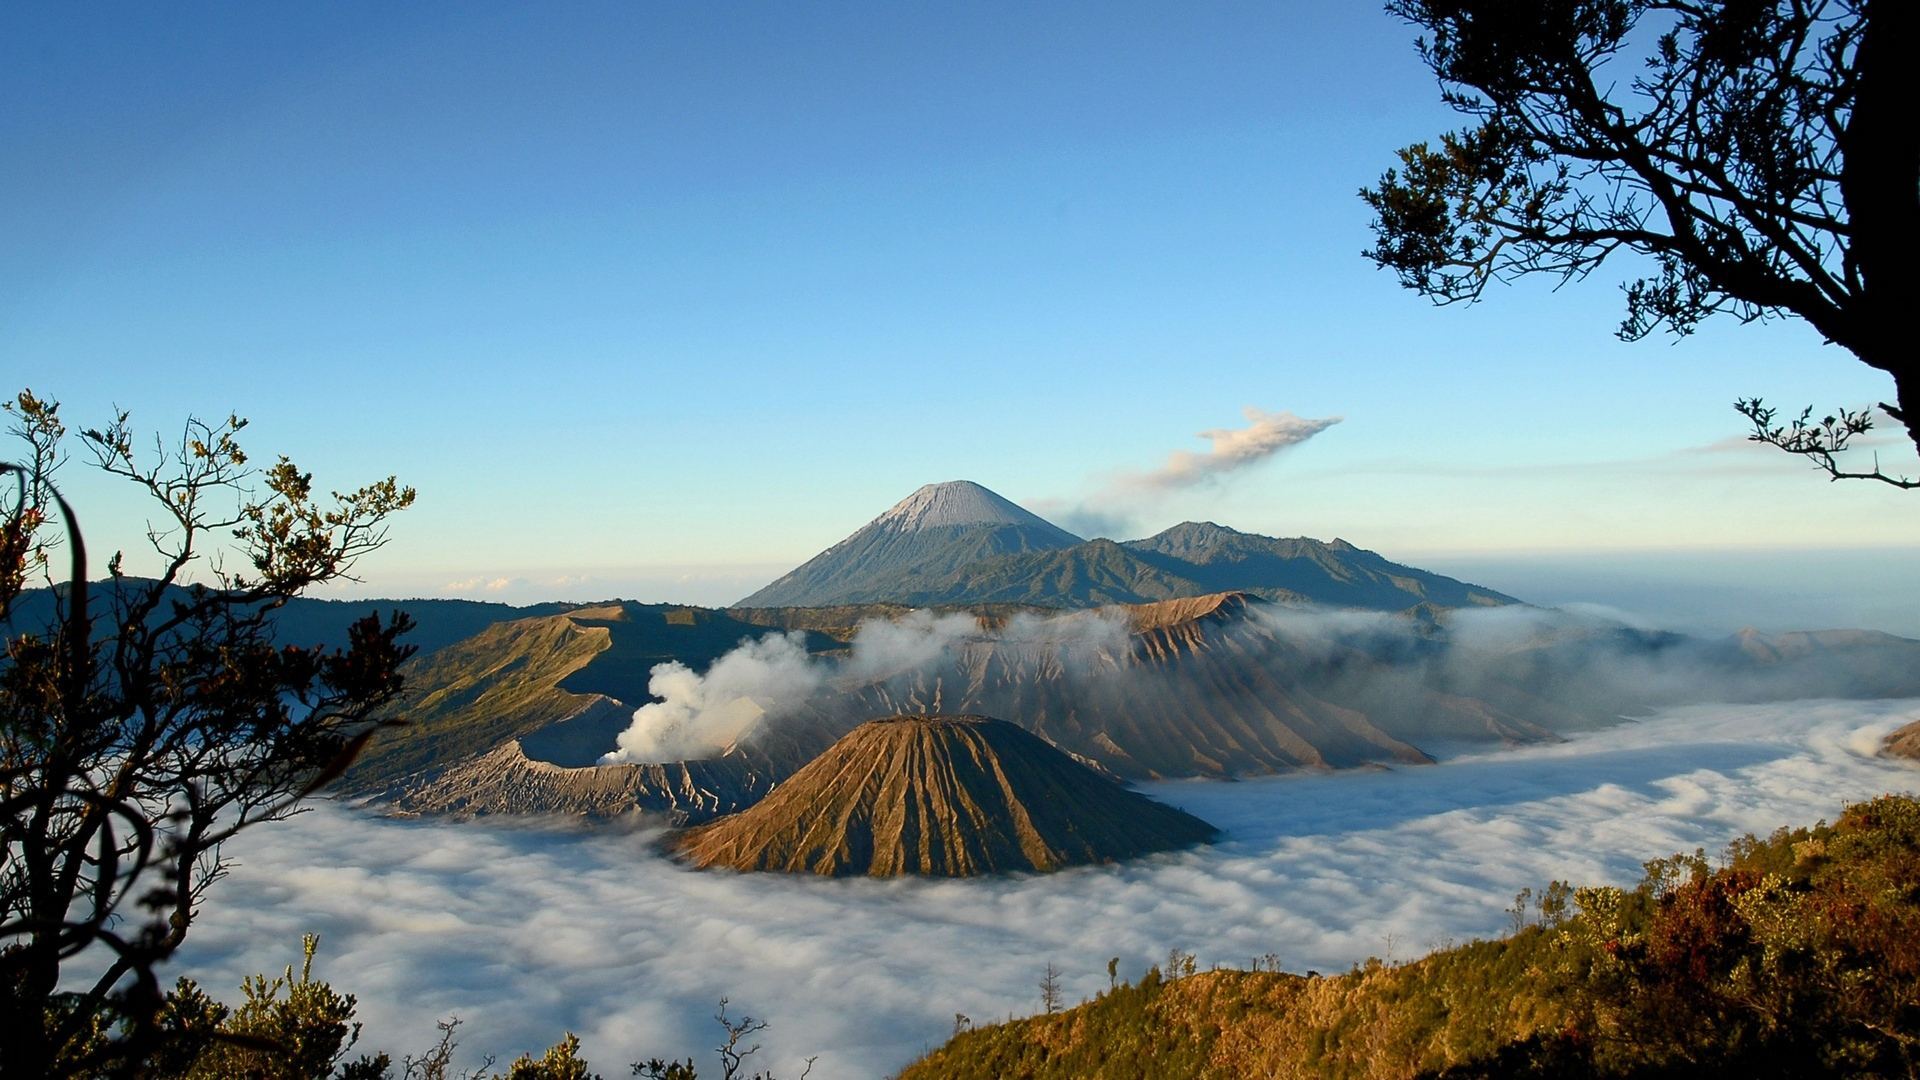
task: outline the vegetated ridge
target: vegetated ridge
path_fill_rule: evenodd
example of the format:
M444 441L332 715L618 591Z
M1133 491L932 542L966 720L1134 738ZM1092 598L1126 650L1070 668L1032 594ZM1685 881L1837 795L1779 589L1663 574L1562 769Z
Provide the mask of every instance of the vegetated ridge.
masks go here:
M402 723L379 731L336 788L346 794L403 796L437 780L449 771L493 754L494 767L510 764L508 746L527 739L552 765L586 771L631 719L634 703L651 700L647 687L653 666L673 659L700 668L749 639L773 632L711 610L670 605L617 603L495 624L466 640L417 658L402 670L408 678L407 698L393 713ZM539 812L541 798L510 799L528 780L520 775L516 785L488 785L471 778L462 788L484 798L479 806L431 800L423 809L505 812L521 801L529 812ZM723 771L694 769L695 776L675 775L666 782L684 792L679 798L714 807L732 806L738 800L712 786L733 787ZM807 634L808 647L825 651L839 644L823 635ZM603 776L591 782L597 791L607 782ZM754 760L739 763L750 772ZM550 770L535 770L552 781Z
M679 834L670 845L695 866L846 876L964 876L1021 871L1049 871L1076 864L1111 862L1212 840L1217 831L1205 822L1124 788L1012 723L978 716L898 716L864 722L750 808Z
M1920 1060L1920 804L1909 797L1887 796L1847 808L1837 822L1737 841L1718 866L1699 854L1654 860L1637 888L1551 886L1510 910L1520 928L1506 937L1445 949L1408 964L1370 960L1338 975L1200 969L1191 955L1177 954L1133 984L1118 984L1078 1008L965 1030L899 1075L901 1080L1164 1078L1521 1078L1915 1076Z
M1212 523L1186 522L1150 538L1119 543L1105 539L1084 541L968 480L924 486L845 539L738 603L737 607L809 607L888 602L913 606L996 603L1067 607L1141 603L1228 591L1246 592L1275 602L1400 610L1421 604L1443 607L1492 606L1518 602L1502 593L1396 563L1337 539L1329 543L1306 538L1278 539L1243 533Z

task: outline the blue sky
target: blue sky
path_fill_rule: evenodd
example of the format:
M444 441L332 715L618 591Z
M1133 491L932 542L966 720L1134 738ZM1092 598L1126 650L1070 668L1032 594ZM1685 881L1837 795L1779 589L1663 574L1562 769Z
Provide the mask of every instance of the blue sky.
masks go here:
M257 453L285 452L334 487L395 473L422 493L366 573L371 593L727 601L841 537L924 482L966 477L1053 513L1097 500L1137 536L1195 517L1269 534L1335 536L1435 569L1520 567L1746 552L1756 590L1781 569L1755 552L1864 562L1870 592L1911 589L1920 500L1860 485L1833 485L1739 440L1736 395L1829 407L1884 398L1889 383L1796 324L1716 325L1688 341L1617 342L1618 278L1500 288L1474 308L1435 309L1362 259L1369 215L1356 197L1403 145L1451 126L1405 28L1370 5L786 5L11 5L0 16L0 381L61 399L72 421L98 422L115 402L162 429L189 412L246 414ZM1114 477L1153 469L1203 431L1241 426L1245 406L1344 420L1298 447L1197 490L1111 501ZM75 469L67 479L102 546L138 547L137 502ZM1911 465L1911 452L1888 440L1885 461Z

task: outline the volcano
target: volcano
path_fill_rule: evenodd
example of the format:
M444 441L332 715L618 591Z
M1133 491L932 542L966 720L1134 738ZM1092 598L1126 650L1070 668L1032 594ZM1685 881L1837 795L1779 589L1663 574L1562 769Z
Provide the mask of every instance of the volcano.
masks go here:
M1218 833L1207 823L1127 789L1010 722L978 716L903 715L868 722L848 733L753 807L676 835L669 845L695 866L842 876L961 876L1058 869L1076 864L1105 863L1206 842Z
M1419 606L1446 608L1508 605L1518 601L1496 591L1394 562L1347 542L1258 536L1209 522L1186 522L1148 538L1121 543L1107 539L1085 541L971 481L926 485L842 541L735 605L737 609L783 609L883 603L911 606L1010 604L1063 609L1146 603L1226 592L1244 592L1276 603L1400 611Z
M890 600L922 591L923 582L945 578L983 559L1071 548L1083 540L970 480L925 485L862 528L744 600L742 607L817 606Z

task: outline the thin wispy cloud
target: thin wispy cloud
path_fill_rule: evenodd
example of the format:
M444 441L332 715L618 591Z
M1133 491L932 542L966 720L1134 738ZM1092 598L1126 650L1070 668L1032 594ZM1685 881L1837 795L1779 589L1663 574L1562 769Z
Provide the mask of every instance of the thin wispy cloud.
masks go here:
M307 930L323 935L317 973L359 998L367 1048L417 1053L431 1042L435 1020L460 1014L469 1067L483 1051L507 1058L576 1031L595 1066L610 1076L640 1056L699 1054L713 1043L715 1001L770 1019L761 1062L786 1073L817 1052L816 1076L884 1076L948 1035L957 1011L981 1021L1038 1010L1036 982L1048 961L1059 966L1070 1002L1104 989L1109 956L1131 978L1175 947L1197 952L1200 963L1242 964L1271 951L1291 970L1340 971L1372 954L1406 959L1441 943L1501 933L1514 892L1553 880L1632 882L1646 859L1834 815L1842 802L1920 786L1920 770L1873 756L1882 735L1920 712L1920 702L1817 702L1684 708L1554 745L1455 757L1437 766L1215 783L1169 782L1146 789L1225 828L1223 844L1120 866L1010 879L962 881L842 881L688 871L658 856L644 832L381 819L336 805L243 835L234 846L242 864L213 891L177 968L231 999L242 975L284 967Z
M441 587L447 592L468 592L481 591L499 593L524 582L520 580L506 577L491 577L478 576L455 581L447 582Z
M1210 443L1208 450L1173 449L1159 468L1148 471L1125 471L1113 476L1103 488L1084 498L1039 500L1032 508L1081 536L1124 538L1155 514L1163 500L1178 493L1213 486L1301 444L1342 421L1343 417L1303 418L1289 411L1270 412L1253 405L1243 408L1245 427L1216 428L1197 433Z
M1123 475L1119 484L1155 490L1178 490L1205 484L1266 460L1283 451L1300 444L1341 421L1343 417L1303 418L1288 411L1270 412L1249 405L1242 410L1248 422L1246 427L1209 429L1198 434L1212 444L1207 451L1174 450L1159 469L1149 472Z

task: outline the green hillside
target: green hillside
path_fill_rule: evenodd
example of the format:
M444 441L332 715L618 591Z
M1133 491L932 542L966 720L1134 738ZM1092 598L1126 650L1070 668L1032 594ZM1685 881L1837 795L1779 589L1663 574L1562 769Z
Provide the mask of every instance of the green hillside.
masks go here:
M1718 865L1697 854L1651 862L1636 889L1551 887L1514 910L1530 924L1503 939L1461 945L1400 966L1373 961L1339 976L1229 970L1194 972L1175 961L1074 1009L965 1031L901 1073L901 1078L1298 1077L1356 1078L1920 1076L1920 802L1891 795L1847 808L1837 823L1736 842Z

